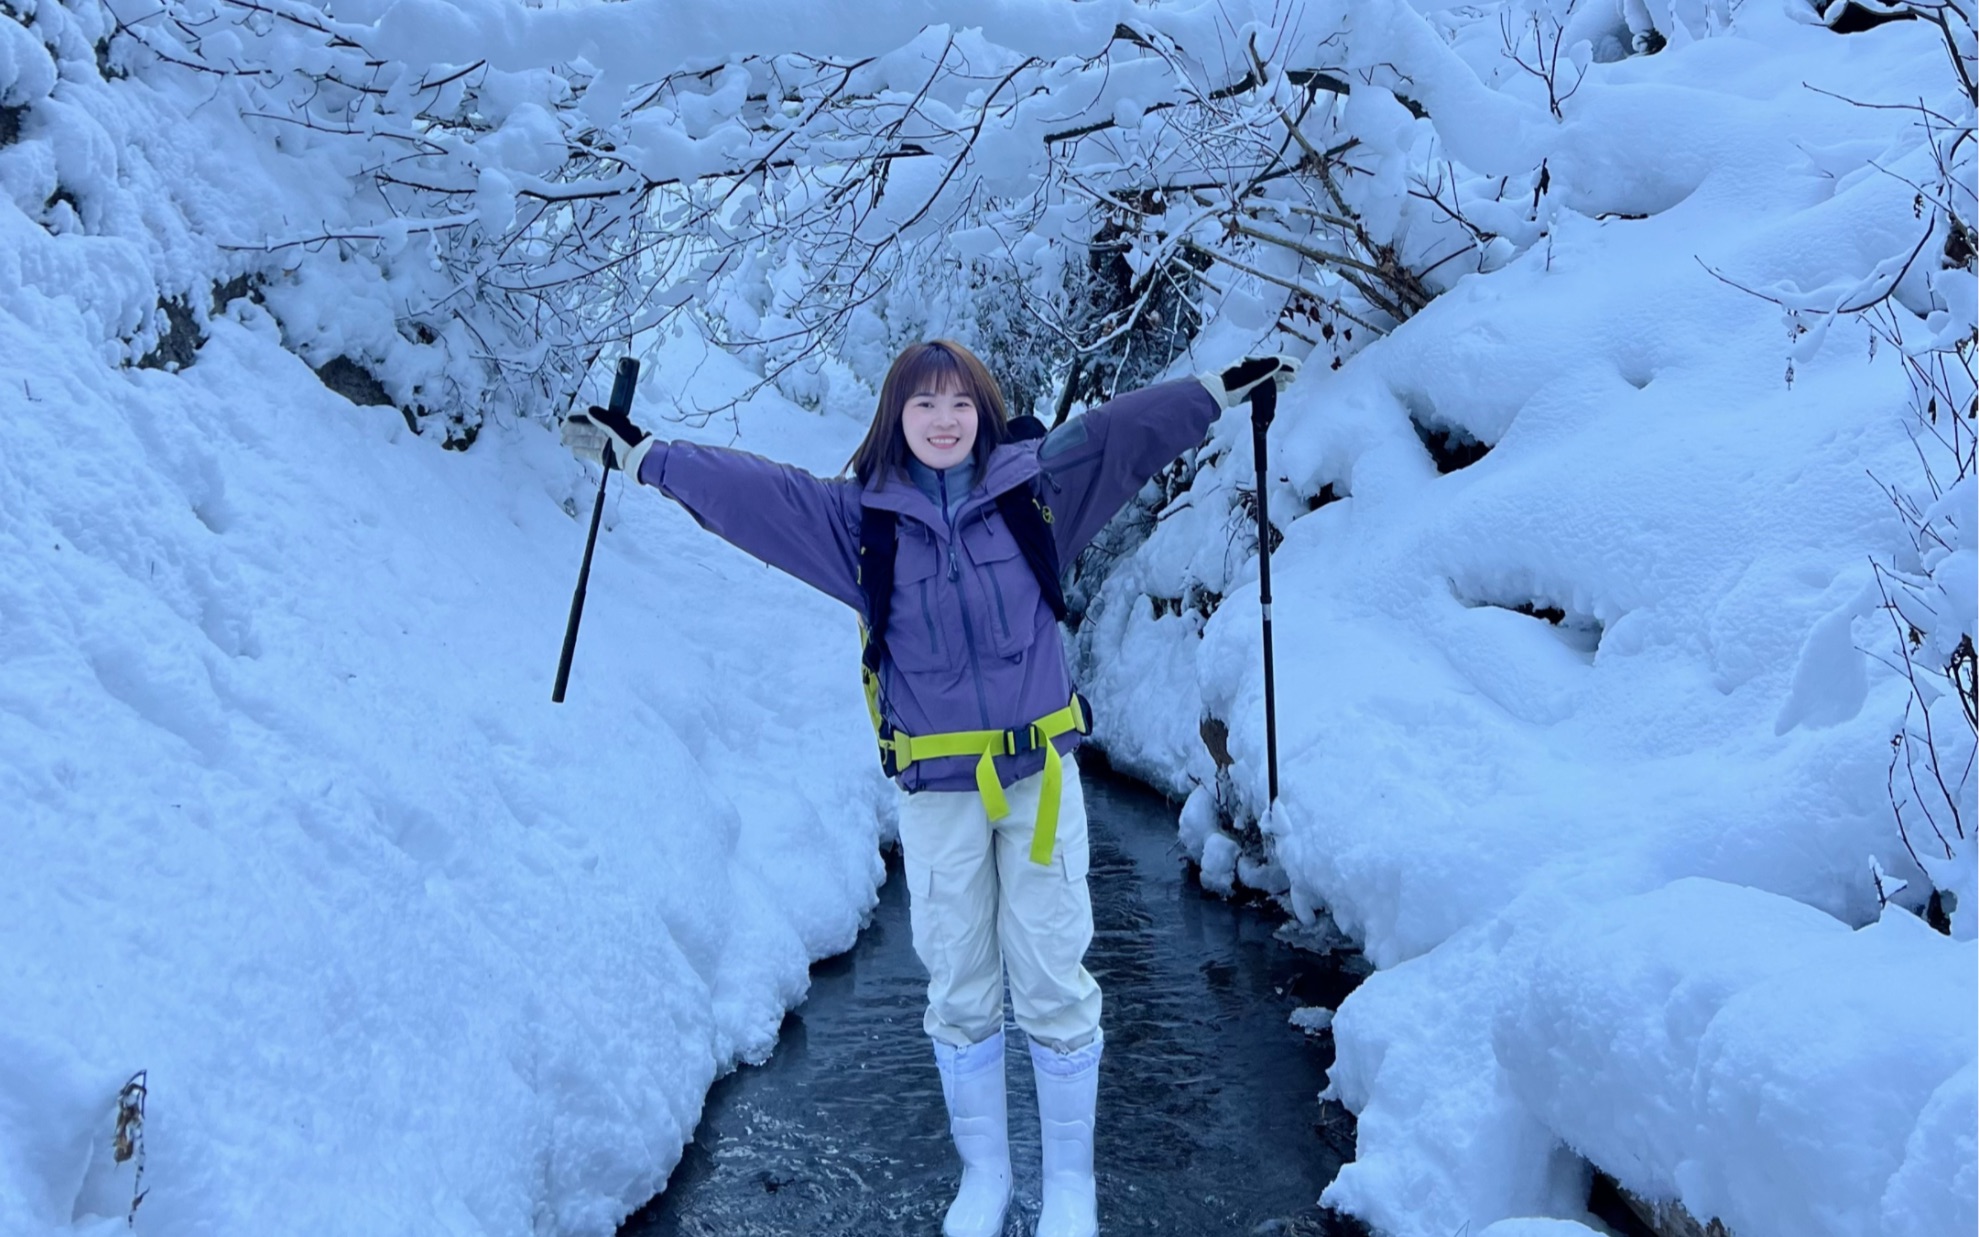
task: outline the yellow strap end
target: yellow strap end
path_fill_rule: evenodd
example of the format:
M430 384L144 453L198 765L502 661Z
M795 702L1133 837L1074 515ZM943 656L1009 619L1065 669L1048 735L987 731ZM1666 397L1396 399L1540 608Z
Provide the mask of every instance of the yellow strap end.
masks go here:
M1062 787L1062 763L1054 745L1046 742L1046 758L1030 859L1035 865L1050 866L1055 846L1056 830Z
M1009 815L1009 806L995 769L993 748L986 748L977 763L975 771L977 786L989 820L994 821Z

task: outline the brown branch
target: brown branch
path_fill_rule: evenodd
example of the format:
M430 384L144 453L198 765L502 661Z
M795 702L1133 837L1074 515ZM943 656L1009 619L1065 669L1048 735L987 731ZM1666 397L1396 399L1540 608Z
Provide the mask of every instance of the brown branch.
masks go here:
M1242 79L1193 99L1156 102L1143 109L1144 114L1232 98L1256 88L1260 83L1256 73L1248 72ZM1352 88L1347 81L1324 71L1315 69L1287 70L1286 79L1307 89L1308 94L1324 91L1341 95L1349 94ZM1043 140L1048 144L1071 140L1118 127L1118 122L1109 119L1047 134Z
M1257 279L1318 300L1331 300L1335 312L1362 327L1378 337L1388 332L1353 314L1338 303L1337 298L1327 298L1315 290L1255 268L1193 242L1185 240L1181 243L1190 250L1215 262Z
M1428 298L1418 290L1398 285L1393 280L1393 272L1350 257L1312 248L1293 239L1268 232L1233 219L1228 226L1235 233L1285 248L1311 260L1338 269L1344 278L1352 279L1347 272L1355 271L1383 281L1416 310L1428 303ZM1395 313L1386 305L1382 305L1383 310L1400 320L1404 320L1410 315Z

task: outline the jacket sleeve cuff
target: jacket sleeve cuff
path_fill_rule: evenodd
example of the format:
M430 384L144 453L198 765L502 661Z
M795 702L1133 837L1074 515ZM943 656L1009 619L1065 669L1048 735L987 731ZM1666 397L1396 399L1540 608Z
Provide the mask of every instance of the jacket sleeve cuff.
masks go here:
M633 448L624 464L624 470L642 484L659 487L664 471L668 444L650 435Z
M1226 410L1233 405L1225 402L1227 393L1219 373L1203 372L1194 376L1220 408Z

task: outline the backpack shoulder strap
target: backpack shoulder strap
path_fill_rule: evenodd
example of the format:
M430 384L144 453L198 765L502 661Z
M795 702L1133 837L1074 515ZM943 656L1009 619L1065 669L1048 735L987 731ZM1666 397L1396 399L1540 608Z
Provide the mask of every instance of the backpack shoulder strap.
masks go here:
M1044 438L1049 431L1041 419L1031 414L1022 414L1008 419L1006 427L1008 438L1012 441L1024 441Z
M1020 549L1036 577L1044 598L1058 621L1064 621L1067 615L1057 546L1052 527L1054 516L1037 481L1033 480L1029 485L1015 487L998 495L996 503Z
M877 672L883 649L893 590L898 531L896 514L891 511L867 506L862 507L857 578L864 599L863 660L868 670Z

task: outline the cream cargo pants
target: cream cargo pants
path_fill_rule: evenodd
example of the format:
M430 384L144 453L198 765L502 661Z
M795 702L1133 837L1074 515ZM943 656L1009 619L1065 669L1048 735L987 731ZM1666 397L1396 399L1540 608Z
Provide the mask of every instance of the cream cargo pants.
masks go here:
M1100 1026L1100 986L1081 964L1094 932L1089 892L1087 820L1076 762L1066 755L1054 856L1049 866L1034 864L1029 857L1043 774L1023 779L1005 788L1011 813L991 823L976 791L926 791L901 797L899 812L914 947L930 976L925 1027L929 1036L961 1048L984 1040L1003 1026L1005 969L1017 1023L1032 1039L1060 1049L1086 1043Z

